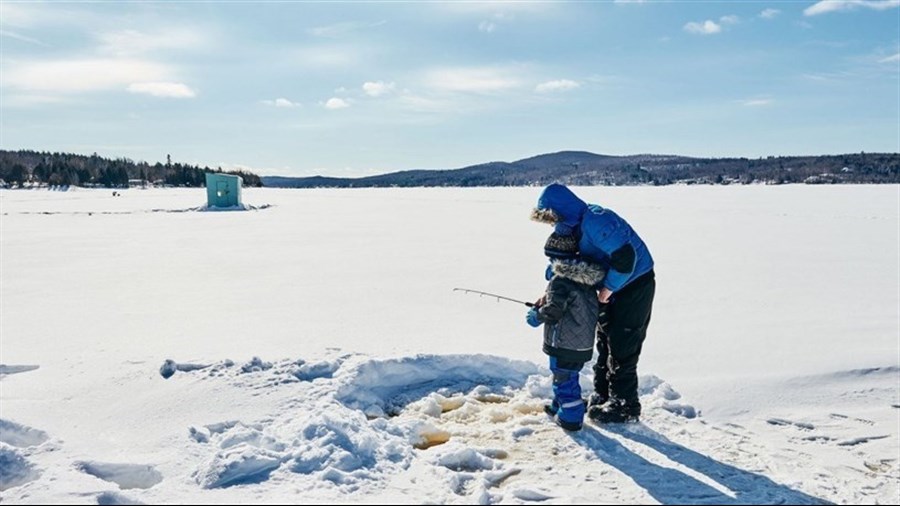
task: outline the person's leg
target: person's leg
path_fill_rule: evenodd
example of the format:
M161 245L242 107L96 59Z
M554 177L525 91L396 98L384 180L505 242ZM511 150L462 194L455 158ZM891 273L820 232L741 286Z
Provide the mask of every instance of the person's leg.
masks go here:
M581 389L579 381L579 373L584 364L580 362L568 362L558 361L555 357L551 357L551 370L553 377L554 405L559 406L555 416L557 424L568 430L579 430L582 425L585 412L585 406L581 396Z
M593 366L594 380L593 379L594 391L588 401L588 406L603 405L609 398L609 371L608 362L609 358L608 337L606 332L599 322L596 329L596 339L597 359Z
M554 382L554 394L552 399L550 403L544 406L544 410L547 414L551 416L555 416L559 409L559 404L556 396L555 381ZM556 357L550 356L549 359L549 367L552 373L555 368L557 361ZM554 381L555 379L555 372L554 374Z
M651 316L653 299L655 294L655 281L651 279L633 287L628 287L616 295L616 299L611 307L608 340L609 353L608 370L610 401L603 409L592 410L590 417L600 421L625 421L629 419L637 419L641 411L638 395L638 385L637 366Z

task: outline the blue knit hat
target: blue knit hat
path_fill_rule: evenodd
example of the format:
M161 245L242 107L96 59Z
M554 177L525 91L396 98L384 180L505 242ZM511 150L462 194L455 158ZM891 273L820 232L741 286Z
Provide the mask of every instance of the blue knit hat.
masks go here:
M577 257L578 253L578 242L574 236L570 235L561 235L554 232L548 238L544 246L545 256L558 259L572 259Z

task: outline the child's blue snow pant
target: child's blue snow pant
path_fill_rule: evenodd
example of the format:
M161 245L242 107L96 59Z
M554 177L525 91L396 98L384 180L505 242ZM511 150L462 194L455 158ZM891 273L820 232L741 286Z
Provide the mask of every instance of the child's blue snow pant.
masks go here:
M571 423L582 424L585 411L585 406L581 396L581 389L579 381L580 371L584 364L579 362L569 362L559 361L556 357L550 356L550 369L553 374L553 389L554 395L553 408L557 409L557 415L560 420Z

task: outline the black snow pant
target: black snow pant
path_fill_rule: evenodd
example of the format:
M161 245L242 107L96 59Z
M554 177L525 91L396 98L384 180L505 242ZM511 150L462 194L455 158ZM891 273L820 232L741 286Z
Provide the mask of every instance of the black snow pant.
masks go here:
M604 398L613 398L639 409L637 365L650 320L655 290L655 276L652 270L640 276L614 295L613 300L607 307L607 317L606 332L598 324L596 345L598 352L598 357L594 367L594 390Z

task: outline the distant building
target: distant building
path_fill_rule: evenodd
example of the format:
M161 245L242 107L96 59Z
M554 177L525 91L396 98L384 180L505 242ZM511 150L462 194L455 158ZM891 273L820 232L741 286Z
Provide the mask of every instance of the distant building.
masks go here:
M206 182L208 202L208 207L226 208L242 206L241 198L242 178L238 176L225 174L208 172L206 175Z

